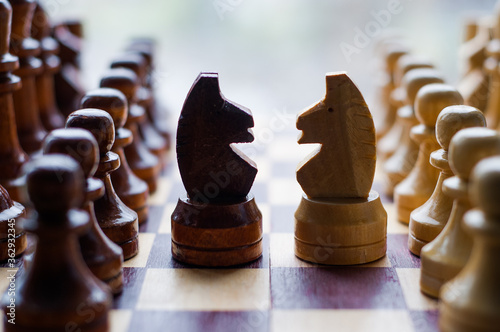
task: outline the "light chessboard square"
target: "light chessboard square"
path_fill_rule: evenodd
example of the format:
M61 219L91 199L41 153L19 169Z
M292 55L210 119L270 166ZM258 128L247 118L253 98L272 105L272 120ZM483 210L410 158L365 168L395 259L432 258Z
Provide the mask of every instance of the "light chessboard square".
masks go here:
M266 310L270 307L269 280L269 269L148 269L139 298L137 305L138 310L222 311Z
M146 267L149 256L155 239L156 235L155 233L139 233L139 245L140 245L138 254L134 257L124 262L123 267L127 267L141 268Z
M410 268L397 268L396 270L403 292L405 300L407 305L410 310L437 310L438 302L420 292L420 269Z
M293 332L313 331L316 332L368 332L416 332L412 327L411 317L407 311L403 310L274 310L271 314L271 332L278 332L282 331Z

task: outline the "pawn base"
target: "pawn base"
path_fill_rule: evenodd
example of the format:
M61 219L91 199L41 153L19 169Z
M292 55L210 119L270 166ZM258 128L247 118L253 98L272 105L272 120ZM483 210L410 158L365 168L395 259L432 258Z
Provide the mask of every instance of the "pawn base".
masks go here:
M202 266L230 266L244 264L258 259L262 253L262 216L257 206L253 196L249 196L244 202L232 204L208 204L198 203L185 198L180 198L172 216L172 254L175 259L183 263Z
M386 255L387 214L383 207L378 192L371 191L368 198L320 200L311 199L304 195L295 214L295 253L299 258L314 263L330 265L349 265L362 264L374 261Z

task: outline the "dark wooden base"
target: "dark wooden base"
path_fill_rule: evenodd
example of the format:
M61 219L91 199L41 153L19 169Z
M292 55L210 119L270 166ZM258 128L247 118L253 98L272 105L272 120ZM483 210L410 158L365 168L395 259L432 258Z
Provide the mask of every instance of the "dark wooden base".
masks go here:
M301 259L315 263L330 265L351 265L368 263L386 255L387 214L383 207L377 192L372 191L368 198L317 200L311 199L304 195L295 215L295 254Z
M3 206L4 210L0 212L0 261L6 261L10 258L17 257L24 253L27 247L27 240L26 233L22 227L22 220L26 215L26 211L24 206L17 202L5 198L0 203L4 204L8 202L13 205L9 206L11 207ZM14 229L9 226L9 220L14 220ZM11 242L9 247L9 245L9 238L15 242ZM2 189L3 194L7 194L3 188ZM12 252L15 256L11 257Z
M249 196L244 202L233 204L206 204L194 202L186 198L180 198L172 216L172 253L174 258L184 263L202 266L232 266L250 262L260 257L262 253L262 216L256 204L253 196Z

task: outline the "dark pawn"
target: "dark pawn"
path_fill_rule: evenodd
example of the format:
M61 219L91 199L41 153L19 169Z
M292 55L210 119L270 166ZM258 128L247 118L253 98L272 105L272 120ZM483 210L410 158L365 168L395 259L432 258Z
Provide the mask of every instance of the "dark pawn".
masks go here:
M25 217L25 207L19 203L12 200L6 190L0 185L0 262L9 260L19 256L24 252L27 246L27 240L25 231L21 227L22 218Z
M100 162L95 177L103 181L105 189L104 196L95 201L95 212L99 225L108 238L121 247L123 251L124 260L130 259L138 253L138 221L137 214L123 203L117 195L115 191L109 174L120 167L120 160L118 155L110 151L115 139L115 133L113 120L109 114L103 110L93 109L81 109L70 114L67 120L66 127L71 128L81 128L89 130L94 136L99 146Z
M123 281L122 268L123 258L122 249L108 238L100 228L95 215L94 208L94 201L100 198L104 195L104 186L102 181L93 177L97 169L99 158L99 149L96 141L92 134L86 130L77 128L70 128L66 129L57 129L51 132L45 139L43 148L44 154L51 154L55 153L66 154L74 158L80 165L86 178L84 210L89 214L91 226L89 230L80 237L80 245L83 257L87 265L96 277L107 284L111 289L112 293L117 294L121 292L123 287Z
M108 317L112 298L108 287L93 276L83 260L78 242L78 236L87 231L90 226L88 214L78 209L84 202L85 179L78 163L68 156L55 154L41 157L33 162L27 176L27 187L29 196L37 213L36 218L25 221L23 226L27 231L36 235L37 239L36 248L32 263L29 267L16 281L15 308L15 325L8 322L10 310L8 306L11 302L11 297L6 291L2 298L2 308L7 315L4 319L4 332L31 332L42 331L61 332L68 331L68 327L83 332L109 331ZM89 313L82 316L82 309ZM90 312L93 319L89 320Z
M56 25L53 29L53 36L58 43L60 50L59 55L61 63L61 70L54 76L55 88L56 102L60 111L66 116L78 108L78 105L85 92L80 79L80 59L82 39L82 25L78 22L72 21L70 22L66 21Z
M19 69L19 62L17 57L10 54L9 51L10 29L12 13L12 8L8 1L4 0L0 0L0 15L3 19L0 22L0 183L8 192L13 200L26 204L27 199L22 195L24 183L22 169L23 165L27 162L28 157L21 147L18 136L14 110L12 93L21 88L21 81L19 77L12 75L12 71Z
M145 110L144 111L151 107L153 100L152 92L146 87L147 75L147 63L145 58L139 53L132 53L125 53L115 58L111 65L112 68L126 68L132 70L137 76L140 82L140 86L137 91L136 103ZM139 132L143 141L147 148L159 158L162 164L164 164L168 147L166 140L157 130L152 124L148 114L145 114L144 119L138 123Z
M147 183L149 188L150 193L155 193L157 186L157 182L161 166L159 159L147 149L140 138L138 127L138 123L144 119L145 114L144 109L136 104L137 91L139 87L139 82L137 76L133 71L123 68L112 69L101 79L100 86L119 90L126 96L129 107L128 118L125 127L131 131L134 138L133 143L124 148L126 157L131 168L136 175Z
M81 108L94 108L101 109L109 113L113 119L116 133L112 151L120 156L120 167L110 175L117 194L124 203L138 214L139 224L145 222L148 217L148 200L149 192L147 183L136 176L132 171L125 156L123 148L131 144L134 138L130 130L122 127L126 124L128 110L127 101L124 95L119 91L115 89L105 88L101 88L88 92L83 98L81 104Z
M32 36L41 43L41 59L43 63L43 71L40 75L36 77L36 85L37 97L41 120L46 130L50 131L55 129L64 127L65 122L65 118L60 112L55 101L54 76L60 69L61 64L58 56L59 48L57 41L50 36L50 32L51 26L47 14L38 2L35 11L31 28Z
M172 215L172 253L174 258L185 263L206 266L227 266L247 263L260 257L262 252L262 216L253 197L249 192L257 172L256 164L240 151L233 147L231 143L245 143L253 141L253 136L249 130L255 125L250 110L231 102L223 97L219 89L218 75L213 73L201 73L193 84L183 106L179 120L177 132L177 159L182 180L188 196L180 198Z
M167 111L156 98L155 93L154 78L155 49L156 45L154 40L149 38L135 38L130 43L126 49L128 51L140 53L147 60L147 70L146 87L151 91L152 97L152 101L146 109L147 114L151 122L165 139L167 143L168 150L170 150L172 142L169 125L169 115Z
M43 72L42 63L37 57L41 50L39 42L30 37L31 26L36 4L34 0L11 0L13 12L12 25L12 31L10 45L10 49L13 54L19 57L20 68L13 72L20 77L22 82L21 88L13 92L15 113L19 139L21 145L26 152L31 155L40 151L46 132L41 123L38 105L35 82L35 77Z

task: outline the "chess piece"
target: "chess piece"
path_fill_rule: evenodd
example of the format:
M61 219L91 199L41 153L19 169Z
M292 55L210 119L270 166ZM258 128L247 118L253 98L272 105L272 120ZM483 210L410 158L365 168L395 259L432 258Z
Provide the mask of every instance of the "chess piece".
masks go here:
M93 177L97 169L99 161L99 149L96 141L92 134L84 129L74 128L68 128L66 129L57 129L53 131L46 137L43 147L44 154L50 154L57 153L70 155L79 163L83 171L86 181L85 191L85 196L83 208L89 215L90 228L80 236L79 240L82 253L85 262L94 275L109 286L113 294L117 294L121 292L123 287L123 281L122 266L123 258L122 249L108 238L103 232L98 224L94 210L94 201L104 195L104 186L102 181Z
M408 244L409 250L414 254L419 256L423 246L435 239L445 226L449 218L452 208L453 202L453 198L443 193L443 182L447 179L453 176L448 160L448 150L450 142L455 133L462 129L470 127L485 127L486 123L483 113L477 109L470 106L448 106L440 112L436 124L436 138L442 149L434 151L430 156L430 164L435 168L440 170L439 178L431 197L420 207L414 210L410 216Z
M398 109L398 120L401 125L401 135L397 141L398 147L391 157L386 160L383 167L386 176L385 187L386 193L392 196L394 188L400 182L405 179L413 168L416 162L418 154L418 145L411 138L409 133L412 127L418 124L414 110L415 99L418 92L424 85L435 83L444 83L440 75L436 70L428 68L418 68L409 71L405 74L402 81L402 85L406 91L405 98L406 104Z
M101 109L109 113L113 119L116 133L115 140L111 151L117 154L120 159L120 167L111 174L111 179L116 192L119 197L127 206L135 211L138 215L139 225L148 219L148 202L149 192L147 183L137 177L132 171L125 156L123 148L131 144L134 138L130 130L123 128L127 120L128 106L126 98L120 91L108 88L100 88L89 92L84 96L81 102L81 108L92 108Z
M396 117L397 108L395 104L391 102L391 94L396 87L395 78L396 65L401 56L408 54L408 49L406 46L398 44L387 45L384 53L385 61L385 81L383 85L381 85L379 93L381 97L380 106L381 106L382 116L380 122L375 124L377 136L377 139L382 138L394 124Z
M396 150L399 144L399 138L401 137L403 128L402 123L405 122L397 117L397 110L405 105L406 93L405 89L402 85L402 81L405 74L412 69L423 68L434 68L431 62L425 58L410 54L404 54L397 60L394 76L395 86L390 95L390 104L396 109L394 123L384 136L378 139L377 148L377 154L382 161L388 159Z
M54 74L60 70L60 60L58 56L59 50L58 44L50 35L50 24L47 14L38 2L37 4L31 28L31 33L34 38L40 42L41 48L41 59L43 63L43 70L41 74L36 77L36 88L37 98L41 120L46 130L50 131L55 129L64 127L65 122L65 118L60 112L55 102L54 79Z
M105 189L104 196L98 199L94 203L94 208L97 220L101 228L108 238L121 247L123 251L123 256L125 260L130 259L138 253L138 221L137 214L123 203L116 194L111 180L110 173L116 170L120 165L120 160L118 155L110 151L115 139L115 133L113 120L109 114L103 110L93 109L81 109L70 114L66 123L66 128L81 128L89 130L94 136L98 144L99 148L100 159L97 171L94 176L103 181Z
M24 150L31 155L40 151L46 132L41 123L36 94L35 77L43 72L42 63L37 57L41 51L39 42L30 37L31 24L36 4L34 0L11 0L13 12L12 21L12 31L10 45L11 53L19 57L20 67L13 73L21 78L21 88L13 92L14 105L18 134L20 143Z
M152 100L146 109L147 115L150 121L165 139L167 143L167 149L170 150L171 142L172 141L170 133L169 122L169 113L155 95L155 86L154 82L158 79L155 76L155 48L156 46L155 41L149 38L139 37L141 38L134 38L127 47L127 51L137 52L144 56L147 62L147 73L146 86L151 92L152 96Z
M302 130L302 134L298 140L299 144L321 143L321 147L311 158L300 163L297 169L297 179L305 193L295 214L295 254L301 259L317 263L335 265L346 265L367 263L383 257L386 252L387 215L381 203L378 193L371 189L376 163L375 132L373 120L362 95L346 73L340 72L326 74L326 94L325 98L300 114L297 120L297 129Z
M498 263L500 259L500 211L498 201L500 185L500 157L490 157L479 162L473 170L469 194L470 199L477 208L466 213L463 222L466 232L472 236L474 241L469 261L458 276L443 286L441 293L440 317L439 322L440 330L444 332L453 331L490 332L498 331L500 324L500 287L498 281L500 277L500 267Z
M136 95L137 105L136 107L142 107L145 112L148 107L151 107L151 103L153 102L152 93L146 86L147 74L147 63L145 58L139 53L132 53L128 52L121 55L114 59L111 65L111 68L127 68L133 71L137 76L140 82ZM137 122L139 132L145 146L158 157L161 163L163 164L166 156L167 148L167 143L162 135L160 135L152 124L147 114L146 113L142 120Z
M22 227L21 223L25 215L25 210L24 206L17 202L13 201L7 191L0 185L0 262L3 262L19 256L24 252L27 246L27 241L26 234Z
M414 166L406 178L397 185L394 190L394 199L398 221L408 224L410 219L410 215L412 211L419 207L429 199L436 185L439 175L438 169L432 166L429 162L430 155L432 151L437 150L438 146L435 134L435 126L439 113L447 106L463 104L463 99L457 90L448 85L436 83L425 85L418 91L415 102L415 114L420 124L413 127L410 133L410 137L418 146L418 156Z
M158 158L148 150L141 139L138 127L138 123L144 120L145 114L144 109L136 104L137 91L139 87L139 83L137 75L129 69L123 68L111 69L101 80L100 85L102 87L113 88L119 90L126 96L129 107L127 122L124 127L131 131L134 138L131 144L124 148L125 155L131 168L136 175L147 183L151 194L156 191L159 174L161 168L161 164Z
M454 198L453 207L448 221L441 233L431 242L421 249L421 271L420 288L423 293L433 297L438 297L439 291L442 285L456 276L465 265L470 255L472 240L464 231L461 224L464 215L471 207L468 194L469 181L471 170L480 160L493 155L500 155L500 135L494 130L476 127L463 129L455 134L451 141L449 151L449 160L451 168L455 176L443 181L443 192Z
M59 46L59 55L61 63L61 67L60 71L56 73L54 77L56 101L58 107L65 117L67 116L76 109L77 109L80 101L85 92L80 79L80 61L82 30L80 22L69 22L65 21L57 25L53 29L53 35Z
M27 162L28 157L21 147L19 142L14 110L12 93L21 88L21 81L19 77L12 75L12 71L16 70L19 66L18 58L9 53L10 28L12 13L12 8L8 1L2 0L0 3L0 14L3 18L0 22L0 129L0 183L8 192L11 198L16 202L27 203L22 191L24 184L22 169L23 165Z
M249 130L254 124L251 111L224 98L220 91L217 73L201 73L192 86L182 108L177 131L177 159L182 180L188 196L180 198L172 215L172 253L174 258L184 263L205 266L227 266L247 263L260 257L262 253L262 216L253 197L249 192L257 173L256 164L230 144L253 142L253 136Z
M90 227L88 213L78 209L84 202L85 181L80 167L76 161L65 155L54 154L40 157L32 163L32 167L27 176L27 185L30 198L38 214L36 218L25 220L24 226L27 231L36 235L37 239L36 248L32 263L27 271L16 278L15 297L15 324L8 323L12 294L7 290L3 295L1 302L2 308L5 313L3 327L5 332L32 331L68 331L69 328L81 331L108 331L108 315L111 305L111 295L107 286L95 278L84 262L78 243L78 236Z
M490 37L490 18L479 20L477 34L470 40L462 45L460 52L462 58L467 59L466 63L465 75L460 81L457 88L464 98L465 105L473 106L484 112L486 109L488 99L489 79L489 75L484 71L483 66L486 59L486 50Z
M500 126L500 54L500 35L497 39L493 39L488 45L486 51L488 57L485 61L484 66L484 70L489 76L489 93L485 111L488 127L494 129Z

